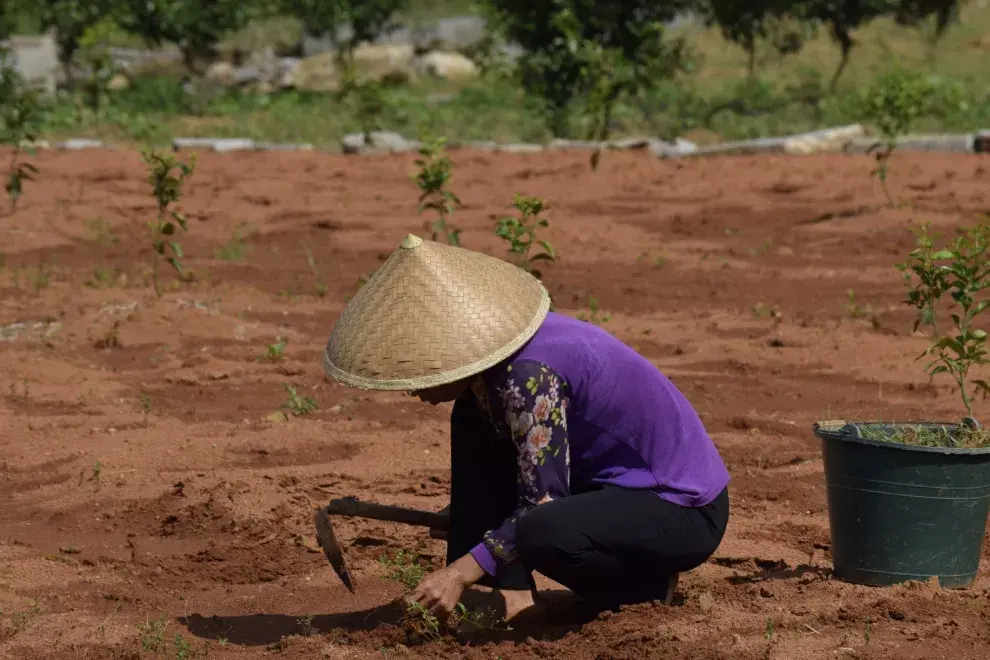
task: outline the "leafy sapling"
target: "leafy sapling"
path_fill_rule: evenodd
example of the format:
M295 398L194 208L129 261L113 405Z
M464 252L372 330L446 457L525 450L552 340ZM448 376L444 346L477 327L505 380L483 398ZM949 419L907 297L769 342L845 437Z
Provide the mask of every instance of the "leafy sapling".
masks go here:
M5 184L5 189L11 202L11 213L16 211L18 201L23 194L24 182L32 180L39 170L32 164L22 160L25 142L33 142L36 136L35 132L41 119L42 108L37 93L31 89L11 61L12 56L9 50L0 47L0 127L2 127L2 142L12 146L12 153Z
M142 154L149 169L149 178L157 204L157 218L147 224L152 231L153 262L152 275L155 295L162 296L159 280L159 261L164 259L181 275L184 271L180 260L183 256L181 244L172 239L178 229L188 231L187 218L183 213L171 209L171 205L181 197L183 183L193 172L195 165L195 156L191 157L189 163L180 162L172 155L168 155L149 149ZM177 170L178 174L173 174L173 170Z
M896 148L898 138L906 134L914 122L925 110L929 102L932 88L928 81L917 74L903 71L893 71L879 77L866 94L866 115L878 130L881 138L875 155L877 166L871 171L871 175L879 180L884 194L890 206L895 206L895 201L889 190L887 183L890 159Z
M914 325L914 330L923 325L932 325L935 339L919 358L934 356L925 368L930 377L947 372L954 380L967 415L972 418L972 406L975 396L990 397L990 378L971 378L971 371L976 367L987 367L990 363L990 354L987 350L987 332L978 321L990 306L990 222L984 222L960 233L945 247L937 250L934 245L937 235L929 234L927 223L917 230L917 248L912 251L908 262L897 265L909 290L907 302L918 310L919 315ZM948 332L939 330L937 308L945 295L949 293L951 328Z
M436 212L437 220L431 225L427 224L426 229L432 232L432 240L436 241L442 235L449 244L456 247L460 246L460 229L452 228L448 223L448 219L455 209L461 207L461 202L457 195L446 188L452 176L452 164L449 158L444 152L445 138L440 138L430 141L424 141L424 146L419 150L420 158L414 162L420 169L413 176L421 192L419 199L418 213L430 209Z
M494 233L509 243L509 252L517 266L531 273L538 278L542 277L541 271L533 267L534 262L541 261L554 262L556 254L552 246L548 241L536 238L536 230L548 227L548 221L540 215L547 207L546 201L538 197L525 196L516 194L514 198L513 207L519 212L520 217L507 216L499 219ZM530 251L535 241L543 250L531 255Z

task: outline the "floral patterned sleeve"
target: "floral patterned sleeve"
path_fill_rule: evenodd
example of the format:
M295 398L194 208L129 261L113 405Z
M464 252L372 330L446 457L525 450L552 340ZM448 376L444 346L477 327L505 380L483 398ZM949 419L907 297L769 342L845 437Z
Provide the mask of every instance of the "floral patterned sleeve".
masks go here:
M570 460L566 418L568 401L567 382L545 365L536 361L518 360L505 366L486 382L491 413L496 424L510 435L518 451L518 504L514 512L500 527L485 534L484 540L470 552L489 575L497 575L505 565L513 563L517 557L515 549L515 530L518 519L530 509L542 503L569 495Z

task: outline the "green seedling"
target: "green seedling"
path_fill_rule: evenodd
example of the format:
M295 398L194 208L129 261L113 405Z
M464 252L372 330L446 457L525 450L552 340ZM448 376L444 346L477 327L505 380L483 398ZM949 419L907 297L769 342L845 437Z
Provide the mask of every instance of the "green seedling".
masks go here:
M386 578L400 583L408 590L414 589L422 580L425 576L426 572L423 567L416 563L413 559L408 557L404 550L398 550L394 558L387 555L382 555L379 559L380 563L387 568Z
M641 265L649 264L652 268L660 268L664 266L668 263L668 259L662 256L652 256L647 252L642 252L637 258L637 263Z
M304 249L306 253L308 263L317 281L315 288L317 295L321 298L325 297L328 291L328 287L324 282L321 274L318 268L314 257L309 247L304 245Z
M187 217L183 213L170 209L171 205L180 199L184 182L193 173L195 165L195 156L191 157L189 163L182 163L173 156L151 150L147 150L142 153L149 170L149 180L152 186L152 193L157 203L157 216L155 220L148 223L152 233L153 261L152 276L155 293L160 297L162 293L159 281L159 263L162 258L173 267L181 276L184 272L182 264L180 260L183 256L182 245L173 239L178 229L188 231ZM173 170L178 170L178 175L173 175Z
M852 288L847 291L847 299L844 305L847 313L851 318L861 318L870 313L871 310L869 305L861 305L857 302L856 293Z
M95 482L99 482L102 473L103 465L97 460L92 467L92 470L90 480Z
M442 235L449 245L460 246L460 230L451 227L448 223L448 219L461 204L459 197L446 188L452 177L452 164L449 158L444 152L445 138L439 138L432 141L426 141L419 151L420 157L414 163L420 168L418 172L412 175L420 190L420 196L418 202L418 211L421 215L427 209L433 210L437 215L437 220L432 224L427 223L425 227L435 241Z
M94 217L86 220L85 223L97 243L103 246L110 246L116 243L118 239L113 232L111 227L108 221L102 217Z
M143 650L155 653L164 650L165 646L164 636L169 623L167 615L163 613L155 620L146 619L144 623L138 623L136 627L141 634L141 642Z
M868 615L865 620L865 624L864 635L865 643L869 644L871 637L871 620Z
M25 142L33 142L36 138L36 130L41 120L42 108L37 93L30 87L8 59L12 55L8 49L0 47L0 122L2 142L11 146L12 150L5 188L11 203L11 213L16 211L18 202L23 193L25 181L31 181L39 171L36 166L22 160L24 151L33 152L25 147Z
M93 277L86 283L93 288L106 288L112 286L114 282L114 273L113 269L106 267L99 267L93 269Z
M315 411L318 407L315 399L311 397L304 397L299 395L293 386L286 384L284 386L288 394L288 399L279 408L279 410L286 410L290 414L294 416L303 416Z
M750 307L750 311L756 319L770 318L777 322L781 321L782 315L778 306L767 307L762 303L758 303Z
M297 622L304 636L310 636L314 633L313 622L315 618L313 614L308 614L297 619Z
M611 318L609 314L600 314L599 305L597 299L593 296L589 296L588 308L589 307L588 313L582 312L578 313L577 318L582 321L589 322L598 325L608 322Z
M879 180L884 194L891 208L896 204L887 184L890 159L896 148L898 138L906 134L915 120L924 113L930 101L932 86L926 79L916 73L903 71L893 71L879 77L866 93L866 111L867 117L880 133L881 141L874 147L876 166L871 172L871 176Z
M245 229L239 226L234 232L233 236L222 246L216 252L216 258L226 261L240 261L244 259L249 251L249 247L244 242L244 237Z
M495 235L509 243L509 252L515 264L538 278L542 277L541 271L533 267L534 263L540 261L555 262L555 251L548 241L536 238L537 229L548 228L548 221L539 215L547 209L547 203L541 198L516 194L514 198L513 206L519 213L519 217L506 216L498 220L495 230ZM534 242L542 248L541 252L531 255L530 251Z
M765 623L765 637L768 642L772 640L774 633L775 629L775 625L772 619L768 617Z
M287 345L287 341L278 336L275 343L266 345L266 349L264 355L257 360L259 361L266 360L270 362L281 362L284 358L284 350Z
M915 332L922 325L931 325L935 339L918 358L935 356L925 367L930 377L947 372L954 380L967 415L972 418L972 403L975 396L990 397L990 379L969 377L973 368L990 366L990 355L986 349L987 331L979 326L978 320L990 305L990 222L984 222L962 232L944 248L936 249L933 244L938 235L929 235L927 223L916 231L917 247L910 253L910 261L897 265L909 290L906 302L918 310L919 315L914 324ZM946 335L940 331L936 309L945 294L949 294L951 328Z

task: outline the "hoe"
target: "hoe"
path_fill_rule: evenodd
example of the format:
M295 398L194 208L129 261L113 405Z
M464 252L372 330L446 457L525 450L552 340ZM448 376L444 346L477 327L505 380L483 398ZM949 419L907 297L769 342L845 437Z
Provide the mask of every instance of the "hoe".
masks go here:
M444 538L444 533L449 527L449 507L437 512L360 501L355 497L351 496L333 500L327 506L316 511L315 518L317 537L321 548L338 576L351 593L355 593L354 583L347 569L341 548L334 533L330 515L338 515L395 522L416 526L430 528L433 538Z

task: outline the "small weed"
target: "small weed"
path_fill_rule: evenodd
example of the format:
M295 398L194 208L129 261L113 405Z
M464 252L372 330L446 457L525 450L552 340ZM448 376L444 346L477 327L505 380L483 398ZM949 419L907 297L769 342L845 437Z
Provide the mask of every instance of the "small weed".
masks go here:
M94 241L103 246L107 247L115 244L118 240L111 227L108 221L102 217L94 217L86 220L85 224L93 236Z
M462 205L458 196L446 188L452 177L452 164L448 156L444 153L445 139L439 138L435 140L424 140L424 146L419 150L420 158L414 162L420 168L418 172L412 175L421 192L419 199L418 211L421 215L424 210L431 209L437 214L437 219L432 225L427 222L426 229L431 232L434 242L442 235L450 245L460 246L460 230L451 227L448 223L448 219L456 209Z
M765 239L760 245L755 248L750 248L749 252L751 256L762 256L769 252L772 247L772 241L769 239Z
M869 616L867 616L865 621L865 625L864 634L865 643L869 644L871 637L871 620Z
M758 303L751 306L750 310L754 317L758 319L770 318L777 322L781 320L782 315L779 306L767 307L762 303Z
M590 296L588 304L589 309L588 313L582 312L578 313L577 318L582 321L589 322L598 325L608 322L611 318L609 314L600 314L599 304L597 300L594 296Z
M176 633L174 639L175 660L191 660L198 657L206 657L209 653L209 641L205 641L202 648L197 649L187 640L181 634Z
M308 263L317 281L315 287L316 292L318 297L322 298L326 296L328 289L317 266L314 256L308 246L304 246Z
M103 468L102 464L98 460L93 464L92 468L90 480L95 482L99 482L102 472Z
M767 618L765 624L765 637L768 642L772 640L775 630L775 624L771 618Z
M853 289L849 289L847 293L847 299L844 305L847 314L852 318L861 318L867 315L872 311L869 305L860 305L856 299L856 294Z
M53 262L48 260L41 260L35 268L26 271L26 276L29 283L35 294L40 293L41 289L49 287L51 285L53 270Z
M188 164L177 161L175 157L151 150L145 150L142 155L149 168L149 180L152 186L152 193L157 203L157 218L153 221L149 221L148 225L152 232L153 261L152 268L152 276L155 293L160 297L162 294L159 279L159 261L164 258L181 276L184 272L182 264L180 260L183 256L182 245L172 239L178 228L186 232L188 228L187 219L182 212L171 210L171 205L180 199L184 182L193 172L195 165L195 155L191 158ZM172 174L173 169L178 169L178 176Z
M114 270L108 267L100 267L94 268L92 277L87 283L87 285L93 288L108 288L113 286L116 274Z
M284 351L288 342L280 337L276 337L276 342L272 344L267 344L265 352L262 356L258 358L258 361L266 360L270 362L281 362L284 358Z
M294 387L285 383L284 386L288 394L288 399L279 408L279 410L287 410L292 416L303 416L315 411L318 407L315 399L311 397L303 397L298 394Z
M641 265L649 264L652 268L660 268L664 266L668 263L668 259L662 256L652 256L647 252L642 252L637 259L637 263Z
M146 393L142 392L140 395L140 401L142 412L146 417L151 411L151 397Z
M424 568L416 563L406 555L405 551L399 549L393 559L386 555L382 555L379 560L387 569L386 578L400 583L408 590L414 589L426 575Z
M164 635L169 623L167 615L163 613L157 619L153 620L146 619L145 622L137 624L137 628L141 635L141 640L142 648L147 651L156 653L165 649Z
M244 259L249 251L249 246L245 244L244 239L245 228L238 227L231 238L224 245L217 249L216 254L216 258L226 261L240 261Z
M314 632L313 624L314 616L313 614L308 614L297 619L297 623L302 631L303 636L312 636Z
M121 344L119 336L119 331L120 321L114 321L110 329L109 329L94 343L94 347L102 349L107 349L118 348Z
M520 217L507 216L499 219L494 234L509 243L509 252L515 264L538 278L542 277L541 271L533 267L534 262L540 261L555 262L555 252L549 241L536 239L536 230L548 227L548 220L539 216L547 207L546 201L538 197L525 196L516 194L514 198L513 207L519 212ZM530 251L534 242L544 250L530 256Z

